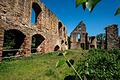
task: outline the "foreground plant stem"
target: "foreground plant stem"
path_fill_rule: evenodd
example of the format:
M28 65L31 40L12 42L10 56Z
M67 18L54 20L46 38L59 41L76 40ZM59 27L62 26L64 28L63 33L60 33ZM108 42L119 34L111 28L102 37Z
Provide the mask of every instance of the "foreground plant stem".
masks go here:
M83 79L81 77L74 67L69 61L65 55L67 52L64 52L63 55L65 59L70 65L79 78L81 80Z

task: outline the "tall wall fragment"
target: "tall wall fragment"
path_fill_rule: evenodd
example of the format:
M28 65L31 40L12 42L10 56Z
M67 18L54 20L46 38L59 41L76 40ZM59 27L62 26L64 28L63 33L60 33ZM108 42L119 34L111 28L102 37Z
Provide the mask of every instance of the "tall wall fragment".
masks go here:
M118 31L118 25L114 24L113 25L109 25L109 26L105 28L106 32L106 48L109 49L115 48L119 48L119 44Z

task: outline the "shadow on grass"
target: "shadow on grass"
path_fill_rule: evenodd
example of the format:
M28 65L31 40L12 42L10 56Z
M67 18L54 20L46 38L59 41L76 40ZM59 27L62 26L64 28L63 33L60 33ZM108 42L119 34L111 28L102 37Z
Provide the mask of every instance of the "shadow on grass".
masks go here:
M74 75L69 75L65 77L64 80L81 80L79 78Z

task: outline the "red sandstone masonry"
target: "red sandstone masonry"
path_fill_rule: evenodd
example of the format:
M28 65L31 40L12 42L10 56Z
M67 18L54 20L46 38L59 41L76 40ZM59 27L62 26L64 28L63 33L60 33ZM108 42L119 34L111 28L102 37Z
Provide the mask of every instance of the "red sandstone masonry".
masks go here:
M64 26L62 22L62 26L60 29L62 31L62 35L59 36L59 30L58 28L59 24L57 23L61 22L51 11L47 8L46 7L42 2L37 2L37 0L19 0L0 0L0 56L2 56L3 43L4 35L4 31L7 30L13 30L13 29L17 30L21 32L26 36L23 43L22 44L20 48L23 48L23 50L21 54L25 56L29 56L31 53L31 46L32 36L36 34L42 35L45 39L39 46L41 50L39 50L39 47L37 51L48 52L52 52L57 44L60 48L61 51L61 46L63 50L68 49L67 44L66 46L65 42L67 42L67 32L65 27ZM40 9L41 7L41 12L38 14L37 21L35 25L31 25L31 19L32 7L33 1ZM62 45L61 43L62 40L64 40L64 42ZM63 30L64 28L65 28L65 30Z
M119 48L119 44L118 31L118 25L114 24L113 25L109 25L109 26L105 28L106 32L106 48L109 49L115 48Z
M93 37L95 38L90 38L88 37L88 33L86 31L86 27L84 23L83 22L82 20L71 33L70 37L71 35L70 39L71 37L71 49L76 49L81 48L85 49L86 47L86 49L93 48L97 48L97 40L95 36ZM78 36L80 36L80 41L78 41ZM93 47L90 47L91 46Z
M0 29L0 62L2 59L2 55L3 45L4 35L4 31Z

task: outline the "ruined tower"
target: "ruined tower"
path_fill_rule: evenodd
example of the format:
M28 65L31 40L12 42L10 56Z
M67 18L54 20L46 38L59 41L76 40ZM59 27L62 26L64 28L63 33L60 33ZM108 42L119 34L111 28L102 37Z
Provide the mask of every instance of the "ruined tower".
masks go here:
M118 25L114 24L113 25L109 25L109 26L105 28L106 32L106 49L117 48L119 48L119 44L118 31Z

